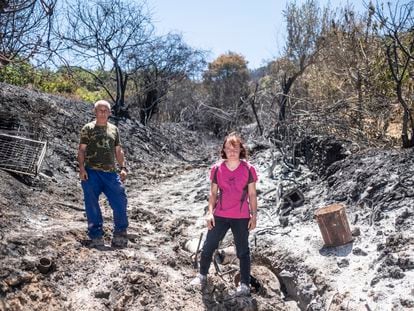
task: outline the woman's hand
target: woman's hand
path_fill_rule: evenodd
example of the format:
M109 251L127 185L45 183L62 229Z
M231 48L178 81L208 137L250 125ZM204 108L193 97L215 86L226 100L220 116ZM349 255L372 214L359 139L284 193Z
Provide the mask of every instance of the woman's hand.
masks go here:
M257 219L257 215L251 215L248 225L248 230L250 231L256 228Z
M215 222L214 215L209 213L206 217L206 219L208 230L210 230L215 226Z

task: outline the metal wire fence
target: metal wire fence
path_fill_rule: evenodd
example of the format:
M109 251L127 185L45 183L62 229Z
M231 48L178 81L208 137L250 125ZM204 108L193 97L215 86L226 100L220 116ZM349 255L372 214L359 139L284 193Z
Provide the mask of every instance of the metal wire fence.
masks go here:
M42 162L46 152L46 147L47 143L44 141L38 140L39 134L33 130L30 126L26 125L17 118L0 112L0 169L16 173L34 176L38 174Z
M0 168L13 172L29 175L37 175L46 152L46 142L38 141L22 137L0 133Z

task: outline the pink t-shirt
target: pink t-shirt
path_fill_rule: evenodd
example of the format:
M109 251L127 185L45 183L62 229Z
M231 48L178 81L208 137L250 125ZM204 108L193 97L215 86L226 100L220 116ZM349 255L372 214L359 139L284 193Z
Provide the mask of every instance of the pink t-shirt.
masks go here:
M214 215L221 217L241 219L242 218L250 218L248 198L248 193L245 194L245 198L242 203L243 189L247 184L249 179L249 169L250 171L250 183L258 180L257 174L255 168L247 162L241 159L239 166L233 171L232 171L226 166L225 161L216 164L211 168L210 175L210 179L213 183L216 168L217 170L217 175L216 175L219 192L217 200L216 207L214 211Z

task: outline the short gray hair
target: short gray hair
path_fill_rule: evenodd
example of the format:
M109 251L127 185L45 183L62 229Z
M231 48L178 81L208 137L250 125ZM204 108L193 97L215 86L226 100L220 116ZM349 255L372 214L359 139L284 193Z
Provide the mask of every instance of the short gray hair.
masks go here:
M111 106L109 102L105 100L97 100L99 101L95 102L94 106L95 110L98 106L105 106L110 110L111 110Z

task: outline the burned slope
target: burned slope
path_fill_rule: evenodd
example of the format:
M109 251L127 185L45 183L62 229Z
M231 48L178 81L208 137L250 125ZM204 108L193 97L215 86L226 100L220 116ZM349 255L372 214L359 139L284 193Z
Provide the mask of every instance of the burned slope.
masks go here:
M136 122L122 119L119 123L130 172L126 186L130 200L129 204L131 225L129 237L130 247L124 250L106 249L102 252L85 247L86 219L83 209L82 194L77 174L76 157L78 142L78 134L82 125L93 119L92 106L79 102L7 85L1 83L0 102L0 115L11 122L7 127L20 130L17 135L47 141L47 151L39 174L33 178L0 170L1 185L0 190L0 310L94 310L131 308L152 310L157 306L163 309L176 308L175 297L171 297L170 291L180 298L181 290L172 290L166 280L174 278L174 265L177 260L190 268L189 256L181 253L173 239L187 223L185 219L171 217L171 211L166 209L167 204L161 205L159 185L163 180L204 164L198 159L197 148L204 148L205 142L196 133L188 132L176 125L163 124L159 129L144 127ZM105 238L107 242L111 237L112 213L104 198L102 202L105 224ZM145 203L140 194L146 190L155 192ZM41 268L47 258L51 263L47 270Z
M376 243L377 257L374 263L378 267L369 283L373 286L381 281L394 280L405 280L412 277L414 266L414 214L413 210L414 200L414 150L395 150L385 151L371 150L361 155L356 155L337 164L340 168L333 167L336 171L327 181L329 188L328 200L343 201L350 207L351 223L356 227L369 227L374 231L377 237L384 237ZM405 297L405 304L414 307L413 299L409 303Z
M263 192L260 196L260 222L255 239L255 260L264 264L277 274L285 294L288 298L297 301L302 310L338 310L345 308L352 310L401 310L414 307L412 281L414 274L414 216L412 211L413 201L412 188L413 176L412 172L413 150L367 150L352 154L346 151L346 146L332 149L332 140L321 139L330 142L323 151L324 144L316 143L320 151L299 159L299 165L293 169L283 164L275 166L271 175L268 168L261 171L262 181L258 188ZM334 247L326 247L317 223L313 216L317 210L333 203L340 203L345 206L353 237L353 242ZM292 205L286 198L292 189L296 189L302 194L304 200ZM264 163L270 159L272 152L265 152L257 156L256 161ZM328 152L335 151L331 158L338 159L327 165L325 159L329 159ZM312 170L305 164L310 157L312 161ZM346 157L336 157L341 149ZM319 153L323 159L318 158Z
M372 210L373 213L369 220L370 225L379 221L385 216L384 212L390 211L406 207L414 197L414 191L413 187L414 183L414 151L410 149L408 150L392 150L388 151L380 150L370 150L361 155L357 154L341 162L335 163L329 168L327 182L330 192L328 199L339 201L344 201L358 207L362 210Z
M187 286L195 273L190 242L198 242L201 232L206 232L203 216L209 189L208 168L216 159L217 141L212 142L200 135L171 124L152 129L131 121L119 122L131 171L126 185L128 190L130 227L128 248L120 250L109 248L102 251L88 248L84 244L86 223L76 168L76 154L79 128L93 117L89 105L1 84L0 111L12 115L28 128L35 128L48 143L48 150L39 176L33 179L23 178L1 171L0 202L0 310L243 310L385 310L413 308L412 286L413 272L413 223L411 188L411 151L392 151L374 150L351 154L333 138L326 139L310 138L308 144L317 147L317 152L310 150L299 158L299 165L293 169L281 161L272 164L275 157L282 158L272 146L258 142L251 161L259 170L259 226L251 235L253 274L262 284L248 299L232 299L230 292L235 286L237 261L222 260L219 274L212 265L209 289L203 293ZM319 208L335 202L345 203L354 238L352 243L336 247L325 247L313 214ZM112 215L108 204L102 199L106 241L110 241ZM39 267L42 256L53 262L45 274ZM303 195L303 200L285 199L295 188ZM226 237L223 247L231 247L231 238Z
M322 178L328 176L333 173L333 167L338 167L331 165L334 163L344 159L351 154L352 146L351 142L342 140L340 141L332 136L328 137L310 136L305 136L296 149L296 155L302 158L307 167L317 174Z
M41 170L48 175L72 179L76 168L76 153L78 145L80 128L86 123L94 119L92 105L65 98L42 93L1 83L0 88L0 117L4 120L9 120L9 126L20 129L20 135L29 135L34 138L48 142L47 154ZM158 127L144 127L139 122L128 120L117 120L111 119L110 121L118 124L122 134L122 141L129 164L134 168L156 164L157 160L166 161L170 158L191 161L199 160L195 146L200 146L204 143L198 136L191 132L186 135L185 145L182 140L184 129L179 129L177 125L163 124ZM146 173L152 169L147 169L142 172Z

